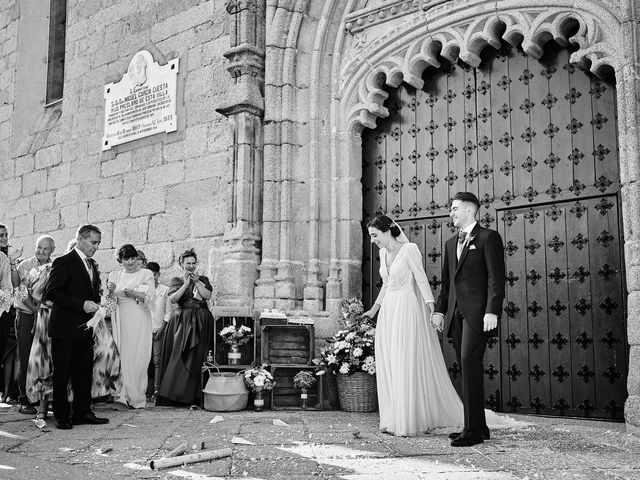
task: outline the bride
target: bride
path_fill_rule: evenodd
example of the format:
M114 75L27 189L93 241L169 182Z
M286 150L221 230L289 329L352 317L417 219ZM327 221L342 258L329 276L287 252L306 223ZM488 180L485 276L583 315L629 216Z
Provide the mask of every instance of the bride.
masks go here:
M463 404L451 382L444 360L436 331L429 323L435 303L422 262L422 256L417 245L410 243L398 225L387 216L381 215L372 220L367 226L372 242L380 248L380 270L383 286L373 306L364 315L373 318L378 312L375 341L377 385L381 431L399 436L414 436L445 427L462 427L464 423ZM499 416L487 409L487 423L491 426L511 426L518 422L506 417Z

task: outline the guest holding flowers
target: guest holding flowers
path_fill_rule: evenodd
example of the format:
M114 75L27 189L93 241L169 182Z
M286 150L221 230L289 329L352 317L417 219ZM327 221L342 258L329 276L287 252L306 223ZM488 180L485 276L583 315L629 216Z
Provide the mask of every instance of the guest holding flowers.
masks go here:
M179 306L173 312L165 333L162 350L161 375L158 404L176 403L185 404L198 404L200 399L201 368L211 344L214 330L213 317L207 306L207 302L211 297L212 287L207 277L196 273L197 259L195 251L191 249L182 253L179 258L179 263L183 269L183 285L169 297L171 301Z
M133 245L125 244L117 250L117 260L123 266L122 270L111 272L107 280L108 297L117 299L117 307L112 315L113 337L120 353L122 384L121 390L114 395L114 401L135 408L142 408L146 407L147 372L152 350L152 329L151 310L155 303L155 283L152 272L140 267L138 252Z

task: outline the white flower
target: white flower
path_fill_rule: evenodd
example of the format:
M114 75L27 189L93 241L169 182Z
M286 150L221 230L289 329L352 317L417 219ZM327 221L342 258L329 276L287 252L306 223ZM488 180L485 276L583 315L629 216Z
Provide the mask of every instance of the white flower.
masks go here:
M350 332L345 338L346 341L351 341L356 338L356 333L354 332Z
M329 354L326 359L328 364L330 364L337 363L337 359L335 355L333 354Z
M362 348L358 347L355 347L353 351L353 355L354 357L358 357L362 356L363 352Z
M343 374L347 374L349 373L350 365L347 363L343 363L340 368L339 371L339 372Z
M364 364L369 365L371 365L375 363L375 360L373 356L369 356L364 359Z
M265 382L265 378L263 375L259 375L254 378L254 385L258 387L260 387L264 386Z

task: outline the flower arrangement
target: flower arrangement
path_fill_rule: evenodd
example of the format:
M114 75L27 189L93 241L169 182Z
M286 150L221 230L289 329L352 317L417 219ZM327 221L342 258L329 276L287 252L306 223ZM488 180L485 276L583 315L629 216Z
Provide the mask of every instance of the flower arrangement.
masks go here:
M374 349L375 327L371 319L362 315L364 309L361 300L354 298L342 300L342 313L347 328L339 331L328 341L329 345L321 350L320 358L313 361L319 368L318 375L327 372L335 374L351 374L359 371L363 371L372 375L376 374Z
M266 369L267 365L263 364L264 365L257 365L250 369L245 370L244 376L244 380L247 387L248 388L255 393L270 390L275 386L275 382L271 373Z
M225 343L230 344L234 344L241 345L245 344L250 341L253 336L251 328L243 325L238 328L234 325L229 325L221 330L219 334L223 339Z
M299 371L293 378L294 388L303 392L305 392L311 388L315 384L317 380L311 372L307 371Z

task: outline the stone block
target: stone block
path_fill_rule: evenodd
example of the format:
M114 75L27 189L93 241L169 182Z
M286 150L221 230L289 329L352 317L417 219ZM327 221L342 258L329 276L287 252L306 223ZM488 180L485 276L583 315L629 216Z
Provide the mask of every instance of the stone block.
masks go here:
M197 6L190 8L168 18L153 25L150 35L150 40L155 43L159 42L195 26L208 22L214 17L213 14L214 2L205 2Z
M66 206L60 209L60 228L77 228L86 223L87 217L87 203L84 202Z
M104 246L104 241L102 241L100 249L96 251L93 258L98 264L99 271L101 272L101 278L104 287L106 279L111 271L119 270L123 267L117 262L115 255L116 251L112 248L108 248Z
M149 223L148 240L149 243L156 243L179 240L189 239L190 233L189 229L190 219L188 210L181 210L168 213L153 215Z
M35 168L35 155L24 155L16 159L15 168L15 175L21 175L26 173L33 172Z
M30 197L30 204L31 212L34 213L45 210L49 210L53 208L55 204L55 193L52 191L45 192L39 193Z
M191 233L191 237L211 237L221 235L224 233L227 224L226 213L226 206L221 202L211 206L196 207L191 209L190 219Z
M187 159L185 163L185 182L189 182L216 177L220 177L224 170L224 166L226 162L226 152L221 154L209 154L199 157Z
M174 164L179 161L200 156L205 153L207 146L207 125L203 124L187 128L185 132L185 136L184 140L176 142L166 145L163 154L165 161L169 164Z
M47 170L37 170L23 175L22 190L22 196L30 196L36 193L46 191L47 189Z
M3 215L7 218L13 218L30 213L30 198L20 198L6 202L3 206Z
M64 163L57 166L50 169L49 168L49 172L47 184L47 188L51 190L55 190L63 187L69 184L70 180L70 163Z
M184 180L185 169L184 162L174 162L147 169L145 173L145 188L150 189L163 186L179 184Z
M145 180L144 176L144 172L140 171L130 172L123 176L122 193L125 194L132 194L141 192L145 190L144 188Z
M101 172L103 177L107 177L126 173L130 171L132 167L132 154L131 151L118 154L115 158L107 161L102 162L101 167Z
M148 216L141 216L143 217L129 218L114 222L113 229L113 242L114 248L118 248L124 244L132 244L137 247L145 244L147 240L147 236L149 220Z
M89 181L93 181L98 178L101 170L99 158L95 157L96 158L88 158L77 160L72 164L71 175L71 183L78 184Z
M629 345L634 346L640 346L640 291L635 290L630 292L627 298L628 311L627 318L627 332ZM635 270L637 270L636 266Z
M0 200L3 201L11 200L19 198L21 196L22 182L22 177L18 177L13 179L3 180L0 184Z
M13 224L13 230L12 234L16 237L19 237L34 234L34 215L30 214L26 214L15 218Z
M175 257L172 244L170 243L154 243L144 245L144 251L147 257L148 261L154 261L159 264L161 268L166 268L172 265L174 262Z
M221 181L217 178L211 178L177 185L168 188L166 196L166 210L192 209L196 207L209 206L215 204L214 199L219 193L221 189Z
M38 150L35 155L35 169L41 169L57 165L62 162L62 146L58 144Z
M208 133L207 151L211 153L224 152L229 152L229 150L233 148L233 131L229 122L227 119L222 119L217 121L210 126Z
M100 248L105 249L110 249L114 248L113 241L113 222L108 222L96 223L95 226L100 229L101 233L101 241Z
M123 180L122 176L115 176L97 180L88 181L81 183L80 199L84 201L90 201L100 199L117 197L123 194Z
M143 190L135 194L131 197L131 207L130 214L135 217L142 215L147 215L162 212L165 210L165 198L166 194L164 188L156 188L158 189Z
M122 219L129 217L130 207L130 199L127 197L115 197L117 198L102 199L90 201L89 206L87 221L91 223Z
M60 225L60 212L57 210L46 210L36 212L34 218L34 231L40 233L44 233L58 230Z
M78 202L80 191L80 185L75 184L73 185L69 185L60 189L56 191L55 198L55 204L58 206L64 206L73 204Z

